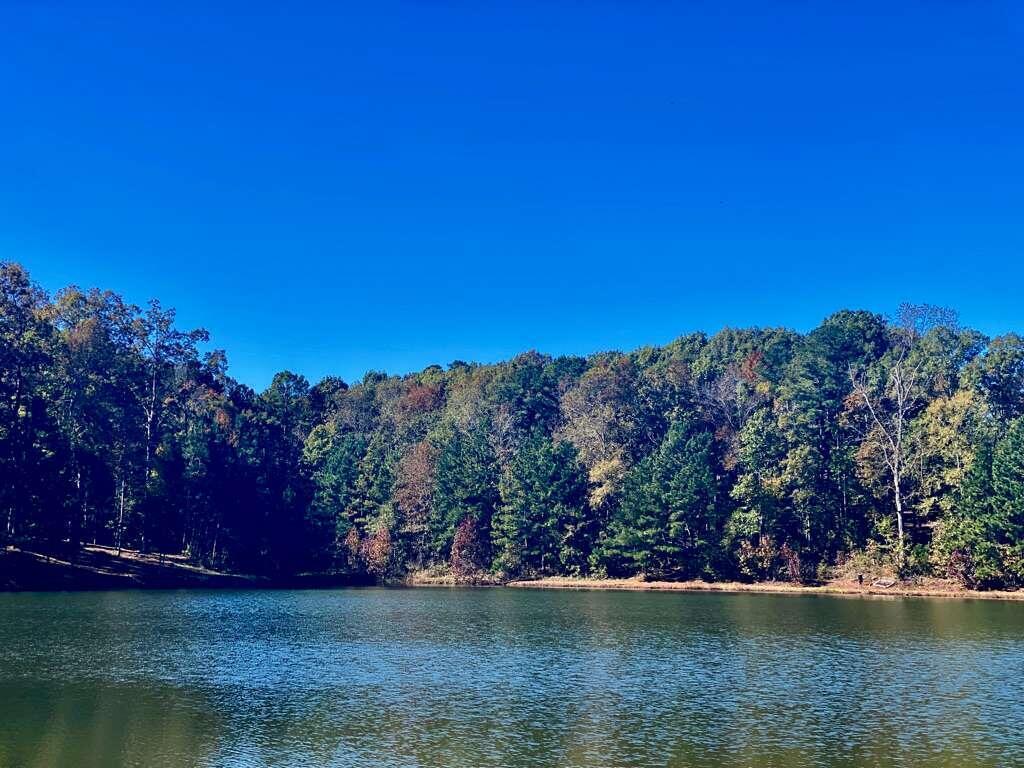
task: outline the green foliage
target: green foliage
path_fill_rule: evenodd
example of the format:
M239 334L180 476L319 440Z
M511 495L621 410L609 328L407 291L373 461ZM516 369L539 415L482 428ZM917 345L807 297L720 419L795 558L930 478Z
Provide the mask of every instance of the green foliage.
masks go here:
M996 445L992 461L992 505L995 516L1006 540L1014 542L1020 541L1024 532L1024 417L1011 424L1006 434Z
M575 449L568 443L553 444L540 434L525 443L512 460L499 484L501 505L494 519L492 533L496 569L515 576L524 572L578 574L585 569L594 530L586 507L587 485L584 469L578 462Z
M448 559L456 529L464 519L473 518L482 540L488 538L493 514L499 500L497 459L488 437L490 424L482 422L465 431L454 426L447 435L441 438L442 446L438 455L433 498L433 507L429 521L430 545L433 556L440 560Z
M1002 418L1010 420L1024 415L1024 337L1013 333L993 339L982 357L978 358L975 366L980 375L980 386L995 410Z
M305 443L303 460L311 470L314 491L307 515L307 522L312 540L312 553L317 553L326 565L336 560L335 550L339 552L349 530L355 523L355 501L361 465L367 449L365 438L355 434L338 434L335 425L319 425L312 430Z
M261 573L348 570L390 581L410 569L450 568L460 573L633 575L668 578L806 579L857 563L878 571L949 574L972 586L1024 586L1024 342L1014 333L991 340L958 325L952 312L925 306L903 307L895 324L871 312L839 311L806 335L782 329L725 329L711 337L693 333L661 347L557 359L532 351L493 366L456 362L400 377L370 371L354 386L331 376L313 385L296 373L281 372L261 394L231 379L223 352L200 353L207 333L177 328L174 312L154 302L139 308L110 292L69 288L50 298L16 264L0 264L0 543L71 552L83 542L186 554L196 562Z
M1021 545L1024 532L1024 419L1017 419L993 449L983 444L974 459L962 485L959 501L944 518L935 537L933 559L937 566L966 585L983 587L1024 585L1024 565Z
M673 423L662 444L655 453L643 460L626 478L619 510L610 525L608 537L604 544L604 559L610 572L639 573L652 577L684 578L702 575L713 576L719 560L718 544L721 538L720 489L716 471L712 434L682 420Z

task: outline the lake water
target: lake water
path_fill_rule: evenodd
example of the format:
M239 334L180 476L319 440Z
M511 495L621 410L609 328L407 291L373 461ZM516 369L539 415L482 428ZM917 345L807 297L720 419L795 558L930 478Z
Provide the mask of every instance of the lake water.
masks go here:
M531 591L508 589L352 589L332 591L182 591L0 594L0 766L468 766L477 767L628 766L1024 766L1024 603L754 595Z

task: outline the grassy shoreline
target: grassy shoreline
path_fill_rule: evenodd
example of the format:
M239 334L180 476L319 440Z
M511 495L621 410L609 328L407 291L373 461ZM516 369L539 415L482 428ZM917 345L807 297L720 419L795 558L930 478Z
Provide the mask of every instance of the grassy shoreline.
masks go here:
M83 547L71 561L40 553L13 549L0 550L0 591L68 591L122 589L242 588L247 589L310 588L365 586L369 583L331 574L307 574L277 578L212 570L190 563L180 555L146 554L125 550L118 553L112 548L90 545ZM517 589L543 589L611 591L652 591L746 593L875 597L916 597L1024 601L1024 591L982 591L968 590L949 580L929 579L883 586L880 582L865 581L863 585L854 580L838 578L822 584L806 585L783 582L764 582L646 581L639 578L623 579L575 577L553 577L508 581L484 572L471 579L457 579L450 574L421 572L407 575L398 585L408 587L505 587Z
M645 581L638 579L605 579L562 577L547 577L539 579L506 582L505 586L512 588L535 589L710 592L735 593L758 593L804 595L827 595L873 597L885 596L1024 601L1024 591L985 591L967 590L947 580L929 579L917 584L909 583L897 583L890 587L874 586L866 582L862 587L855 581L834 580L820 585L805 585L782 582L759 582L755 583L687 581L683 582Z
M488 574L466 581L456 580L452 575L437 575L422 572L410 574L401 583L404 587L441 587L496 586L519 589L573 590L582 591L661 591L851 596L858 597L922 597L1016 601L1024 601L1024 591L1007 591L1003 590L981 591L964 589L952 581L941 579L928 579L917 582L897 582L888 587L878 586L867 580L861 586L856 580L836 579L820 584L808 585L785 582L709 582L697 580L685 581L646 581L639 578L624 579L576 577L556 577L503 581Z

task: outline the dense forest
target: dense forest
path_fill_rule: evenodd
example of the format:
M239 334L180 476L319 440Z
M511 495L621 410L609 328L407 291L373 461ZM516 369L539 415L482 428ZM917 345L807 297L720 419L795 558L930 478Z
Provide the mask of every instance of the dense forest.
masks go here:
M224 352L209 351L206 331L177 329L174 312L155 301L140 309L112 292L69 287L49 297L17 263L0 263L0 544L44 551L70 550L89 542L153 552L182 552L199 564L255 574L327 572L395 579L411 571L449 572L459 578L578 574L678 579L813 580L846 563L889 568L901 575L943 575L980 588L1024 585L1024 338L1012 333L993 338L960 326L954 311L906 304L890 319L865 311L838 311L806 335L785 329L725 329L710 337L695 332L663 346L558 359L531 351L494 366L457 361L400 377L372 371L351 385L332 376L312 385L299 374L281 371L261 394L230 378Z

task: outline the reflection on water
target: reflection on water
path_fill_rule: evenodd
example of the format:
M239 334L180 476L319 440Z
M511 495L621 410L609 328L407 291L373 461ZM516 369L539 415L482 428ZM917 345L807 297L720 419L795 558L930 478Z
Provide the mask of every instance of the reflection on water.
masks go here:
M201 765L209 762L215 753L220 726L215 712L205 703L172 686L162 684L113 686L102 683L70 682L66 684L4 679L0 696L0 766L74 766L84 768L107 766Z
M873 600L757 595L654 594L501 590L365 590L338 591L93 593L0 595L0 766L727 766L1006 766L1024 756L1024 605L975 601Z

